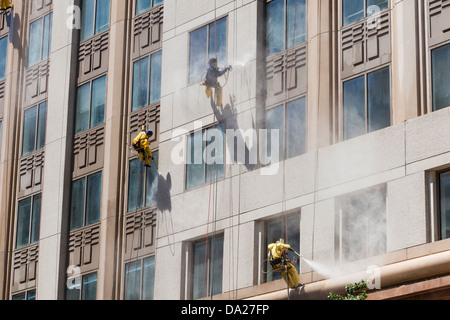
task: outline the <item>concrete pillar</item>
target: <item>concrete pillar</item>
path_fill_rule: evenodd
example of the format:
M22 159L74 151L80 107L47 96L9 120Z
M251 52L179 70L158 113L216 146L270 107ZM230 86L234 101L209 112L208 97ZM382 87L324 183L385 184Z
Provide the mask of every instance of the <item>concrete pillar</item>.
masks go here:
M337 54L332 51L333 40L336 35L333 25L333 16L336 12L336 4L331 1L320 1L307 1L307 17L308 25L307 29L308 49L308 92L307 96L308 142L308 151L327 146L333 143L333 112L334 108L333 95L333 87L336 83L333 79L334 74L333 69L333 57Z
M28 6L18 0L14 7L13 19L14 25L10 24L10 28L8 50L7 55L4 103L3 117L0 147L0 257L0 300L9 299L11 268L10 262L13 243L12 240L14 232L14 217L16 210L16 198L18 161L16 161L19 147L17 143L19 140L20 126L19 122L23 88L22 75L21 71L24 66L26 56L22 47L24 38L28 29L24 26L25 22L18 18L26 16Z
M112 11L111 16L110 43L106 106L105 113L105 149L107 153L104 158L101 217L100 248L100 254L98 276L98 285L97 300L121 299L116 294L119 290L119 285L121 281L121 258L117 259L121 250L117 243L117 233L121 233L120 214L123 203L124 195L127 191L124 177L127 165L126 141L127 137L126 113L128 109L127 90L129 83L123 79L132 79L126 75L130 74L130 46L132 35L131 23L127 19L133 15L133 2L118 0L111 0Z
M392 9L392 24L391 29L395 31L392 34L392 66L391 70L392 86L392 124L394 125L421 115L421 101L420 74L421 58L419 54L419 36L420 36L418 20L418 1L412 0L395 0Z
M78 42L76 29L72 29L67 26L68 16L67 11L68 7L74 4L74 0L53 1L53 17L52 40L49 81L47 130L46 136L44 182L42 196L41 223L37 296L38 300L51 300L64 298L66 275L66 264L68 232L68 224L70 212L70 192L72 168L71 163L73 135L73 112L76 94L76 71L72 68L76 67Z

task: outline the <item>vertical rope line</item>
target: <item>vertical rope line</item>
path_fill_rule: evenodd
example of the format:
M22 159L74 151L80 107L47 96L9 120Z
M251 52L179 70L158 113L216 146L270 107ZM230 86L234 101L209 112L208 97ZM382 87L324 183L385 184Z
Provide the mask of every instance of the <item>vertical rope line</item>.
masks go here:
M142 63L141 58L141 45L140 36L142 29L141 27L137 33L138 41L138 80L139 86L138 84L139 92L138 90L139 96L139 110L142 106L142 99L141 66ZM137 193L136 207L136 211L140 209L141 205L139 204L140 196L144 196L140 194L143 180L142 175L144 164L142 163L140 167L138 188ZM134 248L135 227L133 225L133 232L130 252L129 273L133 262L137 262L139 255L139 248L136 253L136 258L133 260L132 256ZM141 130L144 130L145 122L145 112L141 120ZM125 292L125 300L126 298L128 289L129 275L127 275L127 280ZM137 276L134 280L134 286L136 287ZM136 225L136 215L134 218L134 225ZM136 35L135 30L132 34ZM141 19L139 16L136 20ZM146 155L143 154L144 160ZM149 64L150 62L150 55L149 57ZM125 268L126 273L127 268ZM134 67L133 72L134 74ZM131 181L128 182L131 183Z

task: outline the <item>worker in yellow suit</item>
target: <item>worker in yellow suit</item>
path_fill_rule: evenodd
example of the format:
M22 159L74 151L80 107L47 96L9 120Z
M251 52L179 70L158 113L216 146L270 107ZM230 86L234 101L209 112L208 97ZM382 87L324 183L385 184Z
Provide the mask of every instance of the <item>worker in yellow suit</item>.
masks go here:
M11 8L11 0L0 0L0 12L7 10L7 9Z
M152 159L152 152L150 148L150 144L149 140L153 135L153 131L149 130L147 131L143 131L138 134L133 140L133 146L134 148L139 154L140 161L143 162L145 159L145 165L146 167L150 167L150 163Z
M268 260L272 267L274 271L281 271L283 279L288 283L289 287L294 289L301 286L299 275L296 269L293 265L288 258L287 252L290 248L290 245L284 243L283 239L281 239L275 243L270 244L268 247L269 251L268 256Z

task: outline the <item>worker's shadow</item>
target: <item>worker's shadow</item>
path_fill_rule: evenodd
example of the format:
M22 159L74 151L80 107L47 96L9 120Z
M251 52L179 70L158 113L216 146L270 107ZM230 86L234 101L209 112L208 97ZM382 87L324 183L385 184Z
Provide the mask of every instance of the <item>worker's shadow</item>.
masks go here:
M165 179L161 174L159 174L158 179L158 188L156 197L157 203L157 208L162 212L166 211L171 212L172 208L171 201L171 196L170 191L172 187L171 175L169 171Z
M165 177L159 174L158 179L158 186L156 199L157 201L157 207L161 214L160 221L158 224L158 228L164 226L167 236L169 247L173 255L175 254L174 239L174 233L172 213L171 195L170 191L172 187L171 175L169 171Z
M8 11L0 15L1 20L2 19L6 19L2 22L6 24L9 29L9 42L13 44L18 51L18 52L22 52L22 47L19 33L17 31L22 29L21 20L19 15L13 11Z
M230 103L228 103L223 107L217 107L211 95L211 107L213 111L218 122L225 124L225 134L229 130L234 130L235 137L231 146L229 144L228 148L233 148L234 152L234 159L231 159L234 164L242 162L240 159L245 159L244 163L240 163L245 166L247 170L251 171L255 169L256 164L250 163L250 155L258 151L254 140L254 144L250 150L248 145L244 138L242 134L242 130L239 130L239 127L237 119L237 114L236 109L234 105L234 98L230 95ZM239 156L239 152L242 151L237 148L241 145L245 146L244 152L245 154L245 158ZM255 130L255 124L252 119L252 129ZM226 138L227 143L230 142Z

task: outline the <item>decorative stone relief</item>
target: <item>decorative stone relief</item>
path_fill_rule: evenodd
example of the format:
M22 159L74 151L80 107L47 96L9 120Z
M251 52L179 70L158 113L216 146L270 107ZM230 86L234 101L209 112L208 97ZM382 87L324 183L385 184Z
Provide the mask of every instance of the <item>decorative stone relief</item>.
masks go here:
M36 279L38 266L39 250L39 245L35 244L21 249L16 250L13 255L13 277L12 292L22 291L36 286Z
M292 49L288 49L267 58L266 65L266 82L267 88L266 105L269 106L282 102L287 99L288 96L293 97L303 94L307 92L307 45L302 45Z
M369 17L362 21L351 25L343 29L341 35L342 62L341 65L341 78L347 78L391 61L391 54L390 11L384 11L376 17Z
M25 106L29 106L46 99L48 82L49 69L50 67L49 60L46 60L26 70L25 81Z
M79 65L78 84L95 78L103 74L108 70L109 54L109 32L104 32L100 34L81 43L79 47L79 52L78 57Z
M428 3L429 4L428 11L430 23L429 33L430 47L446 40L450 39L450 0L429 0Z
M79 229L70 233L69 238L69 266L79 266L81 273L82 273L97 269L99 266L99 253L100 225L96 224Z
M29 17L30 21L34 20L34 19L44 15L50 13L52 2L52 0L33 0L31 2L31 6L30 15Z
M23 158L20 160L19 179L19 187L18 198L22 198L27 196L33 193L39 192L41 189L43 176L45 155L44 151L39 151Z
M83 132L74 137L74 162L73 177L76 178L102 168L104 161L104 143L105 127L103 125Z
M160 49L162 45L163 19L163 10L164 6L158 6L138 16L134 20L134 36L133 59L135 59L145 55L151 52L156 51Z
M127 215L125 219L125 232L124 255L125 261L135 259L138 257L150 254L155 252L156 232L156 224L157 214L155 208L140 209L138 211Z

